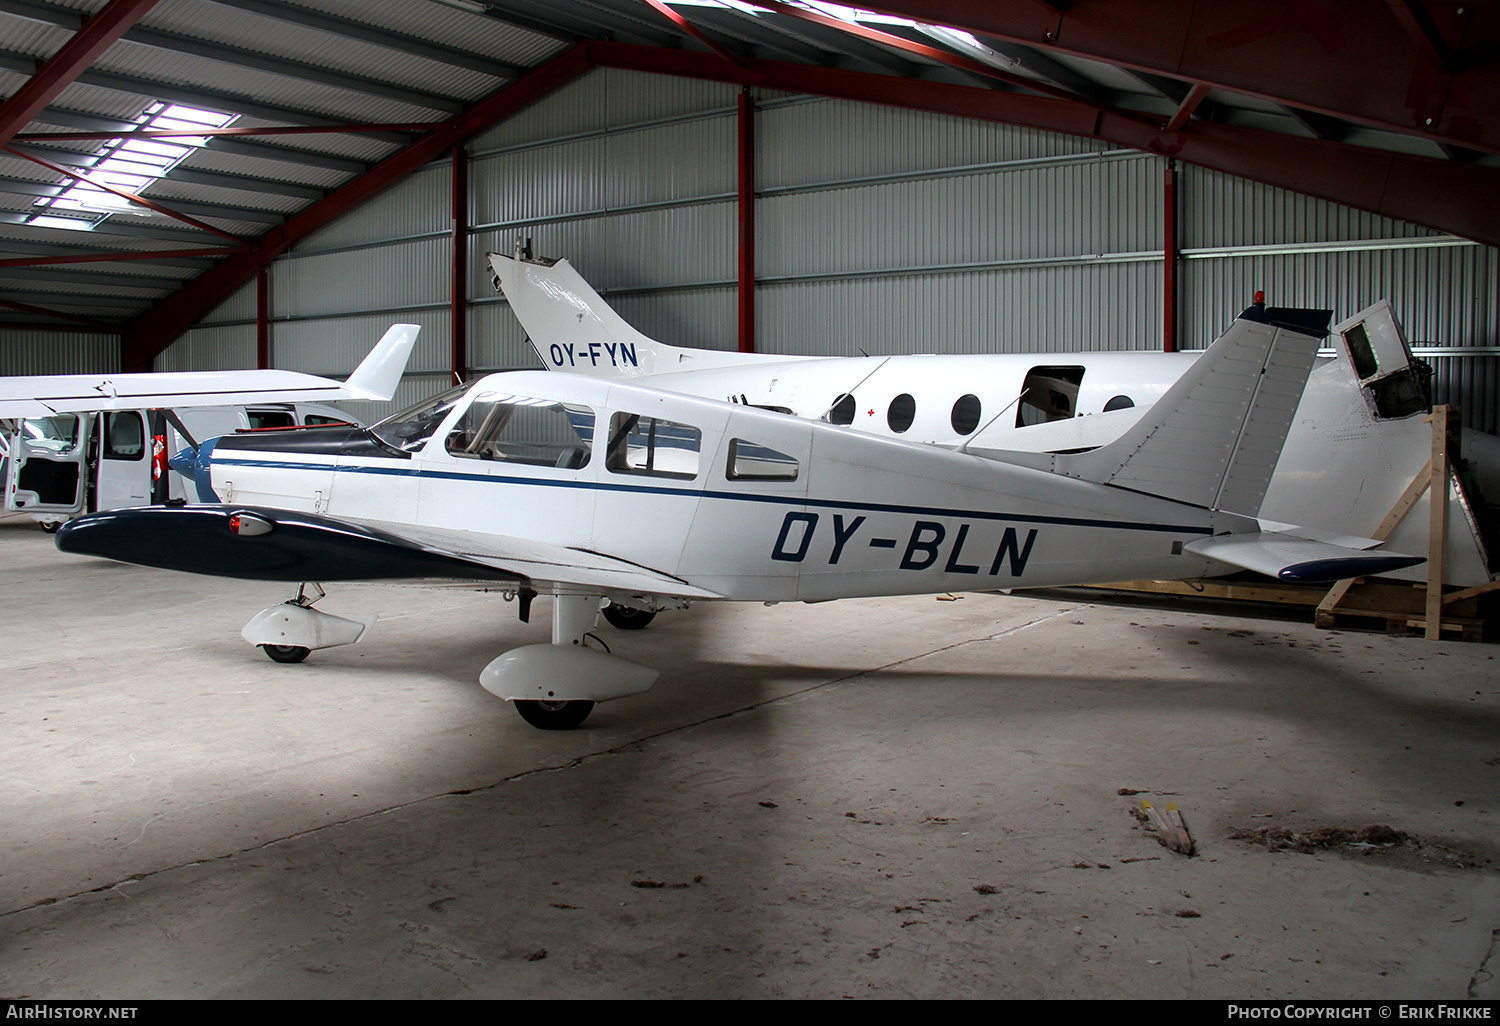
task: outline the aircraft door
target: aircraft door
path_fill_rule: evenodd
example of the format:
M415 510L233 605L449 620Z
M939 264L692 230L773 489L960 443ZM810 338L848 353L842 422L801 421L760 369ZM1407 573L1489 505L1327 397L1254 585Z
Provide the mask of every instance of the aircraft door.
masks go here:
M456 418L442 425L420 453L419 523L436 527L486 532L564 545L588 545L590 524L587 483L590 478L596 416L594 410L584 405L491 389L478 391Z
M718 427L694 422L702 413L679 414L650 399L637 399L599 423L595 457L600 485L593 511L594 546L597 550L626 557L660 572L676 573L684 558L684 545L694 521L715 452L705 441L705 429Z
M139 411L125 410L99 413L99 438L95 497L91 508L95 511L143 505L150 501L151 487L151 471L150 446L144 419Z
M77 514L83 512L87 498L87 474L89 427L94 415L66 414L21 419L12 442L5 493L5 508L30 513Z

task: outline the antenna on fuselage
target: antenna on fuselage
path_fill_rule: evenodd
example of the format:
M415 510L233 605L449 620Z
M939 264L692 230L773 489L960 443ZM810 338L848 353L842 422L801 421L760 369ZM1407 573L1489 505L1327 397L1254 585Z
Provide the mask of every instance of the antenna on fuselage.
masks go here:
M888 356L883 360L851 389L836 396L834 401L820 416L819 420L826 420L831 412L835 408L845 395L852 396L854 391L864 384L892 358Z
M1027 388L1022 390L1016 397L977 431L970 435L955 451L965 453L968 445L974 440L981 436L985 431L1011 408L1021 401L1031 389Z

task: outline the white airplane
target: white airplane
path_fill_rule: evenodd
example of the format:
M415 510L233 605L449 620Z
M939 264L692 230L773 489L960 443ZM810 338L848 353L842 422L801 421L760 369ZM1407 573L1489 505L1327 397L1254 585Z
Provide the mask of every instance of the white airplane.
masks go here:
M546 368L779 410L875 434L976 452L986 448L1048 452L1082 451L1120 437L1199 358L1199 353L1100 352L821 358L703 350L667 345L641 334L616 313L566 260L531 260L491 253L494 278ZM1258 515L1263 519L1361 537L1374 533L1432 454L1424 368L1413 356L1388 303L1381 302L1332 328L1336 355L1317 362ZM1455 474L1450 481L1444 566L1444 583L1469 588L1492 580L1481 522L1485 512ZM1500 498L1500 438L1465 430L1463 455L1477 471L1482 492ZM1428 550L1428 500L1424 493L1387 539L1396 549ZM1330 313L1257 308L1261 317L1327 335ZM1419 567L1392 576L1425 581Z
M10 457L0 478L5 508L30 513L50 529L72 515L168 498L167 468L178 438L195 447L194 433L220 433L248 420L241 406L257 403L315 403L342 400L389 401L402 376L419 328L400 324L390 328L345 382L291 371L268 369L227 371L0 377L0 419L13 421L4 448Z
M539 727L576 727L596 703L647 690L658 672L583 645L604 606L631 611L637 627L657 611L703 600L782 602L1154 578L1194 578L1243 566L1286 579L1336 579L1420 563L1420 558L1378 551L1373 541L1263 526L1254 517L1319 344L1316 336L1241 318L1117 441L1079 455L951 451L755 408L581 375L523 371L495 374L422 403L367 429L329 428L228 436L198 447L199 488L219 499L212 505L119 510L76 519L58 531L58 548L150 566L231 577L301 583L297 598L258 613L242 635L277 661L299 661L313 649L358 641L374 620L339 618L312 608L324 581L440 579L495 582L518 595L523 622L537 594L553 595L552 643L510 650L484 668L480 683Z

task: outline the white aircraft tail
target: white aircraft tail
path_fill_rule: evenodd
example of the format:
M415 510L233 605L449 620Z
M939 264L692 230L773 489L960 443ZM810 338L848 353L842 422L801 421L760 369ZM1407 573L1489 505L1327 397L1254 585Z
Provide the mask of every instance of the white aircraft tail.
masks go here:
M491 252L488 256L496 288L502 292L545 368L607 378L623 379L683 371L739 366L762 362L785 362L789 357L678 347L659 342L638 332L613 310L565 258L553 261L514 258Z
M1133 427L1115 441L1086 452L1045 456L988 451L981 455L1256 519L1326 329L1328 316L1320 311L1277 311L1254 307L1239 318ZM1380 543L1370 538L1326 537L1288 525L1269 525L1252 519L1235 529L1186 544L1183 550L1233 566L1289 581L1325 581L1393 572L1422 562L1423 558L1374 549Z
M1252 516L1258 514L1323 336L1273 322L1253 320L1242 315L1140 421L1113 443L1070 458L1066 473L1200 506Z
M344 383L344 387L352 393L350 398L375 401L389 401L394 394L405 369L410 353L420 329L418 325L396 324L391 327Z
M1202 507L1253 516L1258 513L1322 339L1305 319L1295 322L1281 321L1252 307L1129 429L1115 441L1084 453L1043 456L969 450L1001 460L1040 467L1082 479L1118 486Z

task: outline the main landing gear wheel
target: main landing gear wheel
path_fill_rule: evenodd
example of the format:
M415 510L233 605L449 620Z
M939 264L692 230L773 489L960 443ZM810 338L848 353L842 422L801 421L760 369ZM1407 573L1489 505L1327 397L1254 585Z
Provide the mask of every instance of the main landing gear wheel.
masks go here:
M645 628L654 618L656 614L652 612L640 610L630 607L611 603L603 609L603 615L608 622L617 629L626 630L637 630Z
M302 662L310 653L310 648L301 646L265 644L260 646L269 658L276 662L289 664Z
M579 726L592 711L596 702L589 700L567 700L561 701L517 700L513 703L520 715L532 726L548 730L567 730Z

